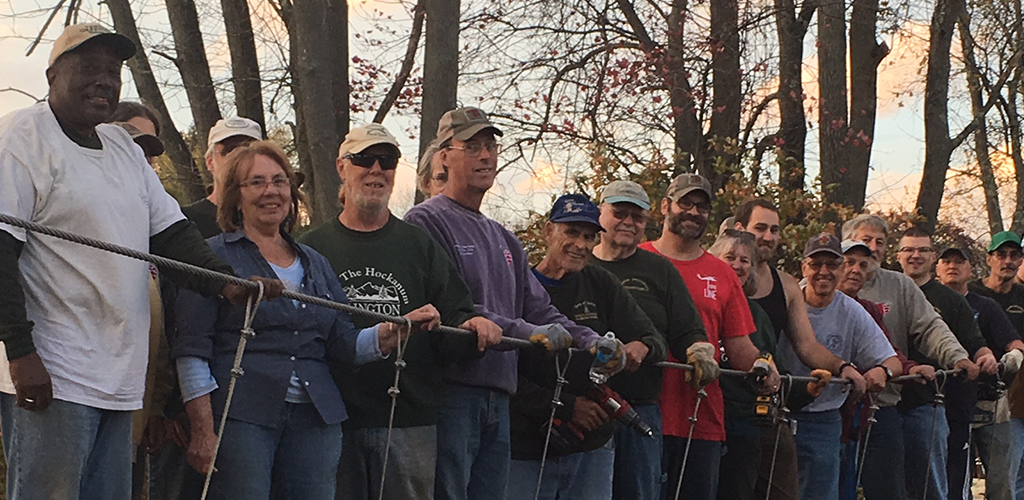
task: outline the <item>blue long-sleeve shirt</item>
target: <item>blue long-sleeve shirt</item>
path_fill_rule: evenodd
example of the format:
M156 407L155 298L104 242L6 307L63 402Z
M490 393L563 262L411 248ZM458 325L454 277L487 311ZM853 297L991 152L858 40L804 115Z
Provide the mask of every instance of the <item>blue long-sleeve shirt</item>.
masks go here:
M598 336L592 329L577 325L560 313L551 303L548 294L530 270L526 255L514 234L481 213L461 205L442 194L412 208L405 216L405 220L422 228L439 242L448 253L462 277L472 292L476 309L503 329L505 335L518 338L528 338L537 326L555 323L564 326L576 341L578 347L588 348ZM514 393L516 388L518 354L514 351L501 351L489 350L479 359L459 363L446 369L445 380L459 384L500 390L509 393Z
M244 375L237 380L230 416L234 419L275 428L284 418L286 392L293 372L297 375L325 423L332 424L345 420L347 413L339 391L330 375L327 358L353 364L381 358L373 343L367 342L372 328L360 334L347 313L308 304L295 305L289 299L261 303L251 326L257 335L248 341L242 364ZM178 327L177 332L170 338L171 354L175 359L192 357L206 360L220 388L210 395L215 417L222 413L245 311L244 306L235 306L222 299L208 299L192 292L182 291L175 305ZM239 231L216 236L208 240L213 251L243 276L277 277L254 243ZM295 251L305 270L300 292L347 304L347 298L327 260L309 247L294 242L288 235L284 235Z

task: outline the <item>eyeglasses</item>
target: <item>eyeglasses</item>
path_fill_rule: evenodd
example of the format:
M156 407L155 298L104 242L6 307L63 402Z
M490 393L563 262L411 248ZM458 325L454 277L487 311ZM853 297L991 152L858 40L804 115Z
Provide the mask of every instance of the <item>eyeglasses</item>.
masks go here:
M811 269L817 271L824 267L831 271L835 271L842 265L842 261L838 260L826 261L820 261L808 260L804 263Z
M645 212L631 212L624 210L612 210L611 214L615 219L622 220L632 219L635 223L640 224L646 223L648 216Z
M496 154L501 150L501 145L496 142L492 142L484 144L473 142L465 143L465 146L453 146L449 145L447 149L455 149L464 151L468 156L477 156L485 149L491 154Z
M678 200L676 200L676 204L684 211L689 211L696 207L698 212L702 214L706 214L710 213L711 209L711 202L694 202L689 200L685 198L681 198Z
M934 251L932 247L903 247L898 250L901 253L913 254L918 252L922 254L930 253Z
M397 156L387 155L378 155L363 153L358 154L348 154L343 157L349 159L353 164L365 168L372 168L375 162L380 165L381 170L393 170L397 168L398 160Z
M289 189L291 185L291 180L285 176L276 176L269 180L263 177L258 177L238 183L240 188L250 187L259 190L266 190L271 185L279 189Z

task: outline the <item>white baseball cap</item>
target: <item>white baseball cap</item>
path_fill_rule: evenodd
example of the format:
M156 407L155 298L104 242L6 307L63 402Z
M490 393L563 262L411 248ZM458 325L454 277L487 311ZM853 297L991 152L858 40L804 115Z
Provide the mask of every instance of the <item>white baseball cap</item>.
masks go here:
M210 130L208 137L208 148L231 137L238 136L244 136L249 137L255 140L262 140L262 130L259 124L252 120L247 118L236 116L219 120Z

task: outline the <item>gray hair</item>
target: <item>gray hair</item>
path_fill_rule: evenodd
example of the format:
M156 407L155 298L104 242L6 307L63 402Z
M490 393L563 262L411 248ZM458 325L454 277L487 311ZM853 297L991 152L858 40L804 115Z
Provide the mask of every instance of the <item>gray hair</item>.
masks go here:
M841 231L844 239L850 239L860 227L866 225L874 229L883 232L887 238L889 235L889 225L882 217L872 214L861 214L843 224Z
M736 246L740 246L746 248L750 255L752 262L752 269L746 282L742 284L745 295L751 296L757 292L757 274L753 268L758 264L757 257L757 244L753 234L745 231L728 228L723 228L719 236L708 250L708 252L718 258L722 257Z

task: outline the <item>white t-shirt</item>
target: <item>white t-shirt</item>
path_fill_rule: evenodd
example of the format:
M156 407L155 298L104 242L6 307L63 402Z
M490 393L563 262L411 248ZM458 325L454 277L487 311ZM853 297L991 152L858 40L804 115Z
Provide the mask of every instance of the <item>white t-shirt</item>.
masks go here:
M38 352L53 381L54 398L103 409L132 410L141 408L147 362L149 319L148 265L144 262L1 224L0 228L26 244L19 261L28 319L34 322L33 339ZM175 200L165 191L141 150L123 129L109 124L96 127L103 146L102 151L80 147L64 134L46 101L0 118L0 213L142 251L149 251L149 238L184 218ZM6 353L0 355L0 391L14 394Z
M888 339L868 312L855 300L837 290L830 304L823 308L807 307L810 321L818 342L824 346L833 354L845 360L851 361L864 370L872 368L896 354ZM819 412L837 409L843 404L847 395L838 384L830 384L819 397L800 411ZM802 363L796 355L788 336L784 335L780 338L778 350L780 364L794 375L807 376L812 370Z

